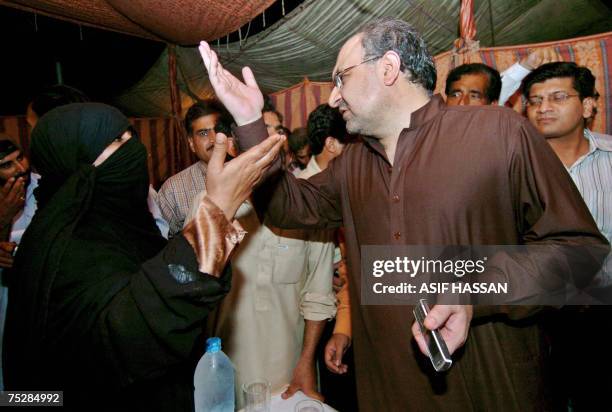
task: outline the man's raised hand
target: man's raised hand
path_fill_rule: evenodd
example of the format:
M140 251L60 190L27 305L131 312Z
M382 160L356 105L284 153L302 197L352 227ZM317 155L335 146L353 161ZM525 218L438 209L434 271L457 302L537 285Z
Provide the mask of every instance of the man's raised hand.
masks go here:
M244 82L241 81L224 68L219 61L218 57L206 42L202 41L199 46L199 50L207 70L209 78L217 96L231 114L239 127L252 122L260 118L262 114L263 102L263 96L255 80L253 73L249 67L243 67L242 72Z

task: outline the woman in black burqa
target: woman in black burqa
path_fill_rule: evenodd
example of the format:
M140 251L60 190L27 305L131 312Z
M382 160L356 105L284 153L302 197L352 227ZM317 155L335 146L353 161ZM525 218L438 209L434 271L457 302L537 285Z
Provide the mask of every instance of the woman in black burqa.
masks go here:
M42 177L36 193L39 208L21 243L11 278L4 350L6 390L64 390L64 406L72 410L187 411L193 409L193 369L203 351L201 326L211 308L226 294L230 286L229 275L222 269L230 248L227 238L241 236L210 199L190 227L166 245L147 207L148 179L145 148L131 131L127 118L114 108L101 104L88 103L63 106L50 112L41 119L32 134L32 162ZM93 164L110 144L120 147L100 164ZM213 276L200 272L211 255L214 259L209 272L220 272Z

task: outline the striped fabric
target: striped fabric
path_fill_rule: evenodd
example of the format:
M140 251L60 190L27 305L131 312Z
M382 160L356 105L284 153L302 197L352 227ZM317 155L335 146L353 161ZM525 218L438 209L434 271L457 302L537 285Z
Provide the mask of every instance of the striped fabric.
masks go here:
M598 226L603 235L612 242L612 136L592 133L586 128L584 134L589 141L589 152L573 164L568 170Z
M322 103L327 102L332 89L331 83L325 82L312 82L306 77L303 82L289 88L270 95L273 103L277 109L283 116L283 125L291 130L300 127L306 126L308 114Z
M460 37L466 40L475 40L476 33L477 33L474 16L474 7L473 0L461 0L460 17Z

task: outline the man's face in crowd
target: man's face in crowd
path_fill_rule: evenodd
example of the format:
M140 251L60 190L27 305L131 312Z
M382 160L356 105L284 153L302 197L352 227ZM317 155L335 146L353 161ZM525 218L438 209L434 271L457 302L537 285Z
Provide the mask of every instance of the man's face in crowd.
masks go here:
M216 134L215 129L219 116L218 114L212 114L204 116L195 119L192 123L192 132L188 139L190 148L201 161L208 163L213 150Z
M591 98L580 99L578 93L573 87L573 78L552 78L543 82L533 84L530 89L526 113L529 120L545 138L555 138L567 136L573 133L582 132L584 125L584 119L592 116L593 102Z
M29 180L30 165L28 159L24 156L20 150L16 150L0 159L0 184L4 185L9 178L13 177L16 179L20 177L24 178L27 184Z
M268 135L271 136L279 132L282 127L280 120L278 116L275 112L263 112L263 119L268 132Z
M310 147L309 145L305 145L305 146L296 152L295 156L296 160L304 167L306 167L309 161L311 156Z
M486 97L486 92L488 85L488 79L486 75L481 73L475 73L473 74L466 74L462 76L456 81L451 84L449 93L446 102L448 106L463 105L477 106L490 104Z
M363 48L361 44L361 35L357 35L348 40L339 52L336 64L332 72L334 76L353 66L356 66L342 74L342 88L334 87L330 95L328 103L331 107L338 107L346 123L346 127L349 133L377 136L378 124L383 118L379 113L386 110L386 105L376 84L377 80L375 73L377 60L361 64L363 60Z

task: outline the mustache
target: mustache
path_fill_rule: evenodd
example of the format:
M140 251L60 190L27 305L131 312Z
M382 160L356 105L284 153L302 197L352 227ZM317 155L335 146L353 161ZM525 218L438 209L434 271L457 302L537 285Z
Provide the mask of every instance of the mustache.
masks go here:
M29 177L29 173L30 175L29 169L28 171L20 173L14 176L14 177L16 180L22 177L27 180Z

